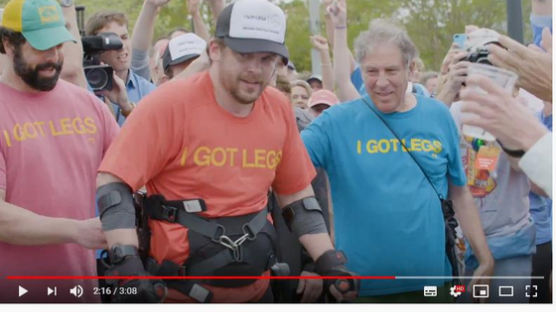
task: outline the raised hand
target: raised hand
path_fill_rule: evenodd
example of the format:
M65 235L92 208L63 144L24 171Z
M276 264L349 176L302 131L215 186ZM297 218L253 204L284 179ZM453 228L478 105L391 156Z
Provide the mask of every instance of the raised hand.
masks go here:
M329 47L328 40L324 37L320 35L313 35L315 36L310 36L311 43L313 47L314 48L319 51L323 52L324 51L328 51L329 49Z

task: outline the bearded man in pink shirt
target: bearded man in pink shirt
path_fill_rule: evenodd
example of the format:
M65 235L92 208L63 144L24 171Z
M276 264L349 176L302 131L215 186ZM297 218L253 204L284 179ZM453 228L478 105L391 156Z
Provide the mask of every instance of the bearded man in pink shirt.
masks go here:
M75 41L67 29L59 4L53 0L12 0L6 5L0 27L0 52L6 61L0 80L0 179L0 302L100 302L92 289L97 286L97 280L8 280L6 276L37 275L97 275L94 250L106 246L99 219L95 217L95 183L96 171L107 148L118 132L118 126L106 106L86 90L58 78L63 64L62 46L64 42ZM79 284L84 290L80 297L70 295L69 290ZM57 289L57 297L47 293L48 287ZM20 295L21 286L28 292Z

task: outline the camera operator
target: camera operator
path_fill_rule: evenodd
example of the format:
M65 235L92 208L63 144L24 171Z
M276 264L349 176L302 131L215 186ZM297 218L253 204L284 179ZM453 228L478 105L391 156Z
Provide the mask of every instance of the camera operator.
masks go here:
M55 0L12 0L6 5L4 18L0 27L0 50L6 61L0 81L0 130L3 134L0 140L0 264L0 302L44 302L46 286L53 286L68 289L79 283L85 289L82 298L76 298L65 292L50 298L49 302L98 302L92 291L97 284L96 280L28 281L23 284L30 294L18 298L18 281L5 279L5 275L70 275L79 276L96 275L94 249L106 247L106 243L99 219L95 217L94 197L96 171L105 152L120 129L104 104L84 89L59 79L64 59L63 42L76 41L66 28L61 8Z
M99 93L111 101L113 110L119 125L122 126L126 118L132 111L136 103L156 88L153 84L138 75L130 69L131 61L131 52L129 36L127 28L128 22L124 13L111 11L99 11L89 18L85 27L85 31L88 36L96 35L103 33L112 32L119 36L123 44L122 48L118 50L101 52L99 57L102 62L112 67L114 71L114 82L112 91L104 90Z

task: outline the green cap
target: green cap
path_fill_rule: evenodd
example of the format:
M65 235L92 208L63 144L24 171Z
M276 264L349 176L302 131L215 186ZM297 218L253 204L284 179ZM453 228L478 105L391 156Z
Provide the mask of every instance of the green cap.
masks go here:
M56 0L12 0L7 3L4 9L1 26L16 32L20 32L34 49L43 51L49 49L67 41L71 41L76 42L72 35L65 26L65 22L61 7Z

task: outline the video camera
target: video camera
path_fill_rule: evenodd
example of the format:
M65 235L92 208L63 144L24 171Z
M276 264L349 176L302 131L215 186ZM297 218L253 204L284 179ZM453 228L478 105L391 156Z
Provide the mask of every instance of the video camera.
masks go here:
M96 36L86 36L82 37L82 41L84 52L84 60L83 62L85 75L87 80L93 91L111 90L113 86L113 68L109 65L101 64L99 57L100 52L112 50L118 50L122 48L123 44L118 35L107 31Z

